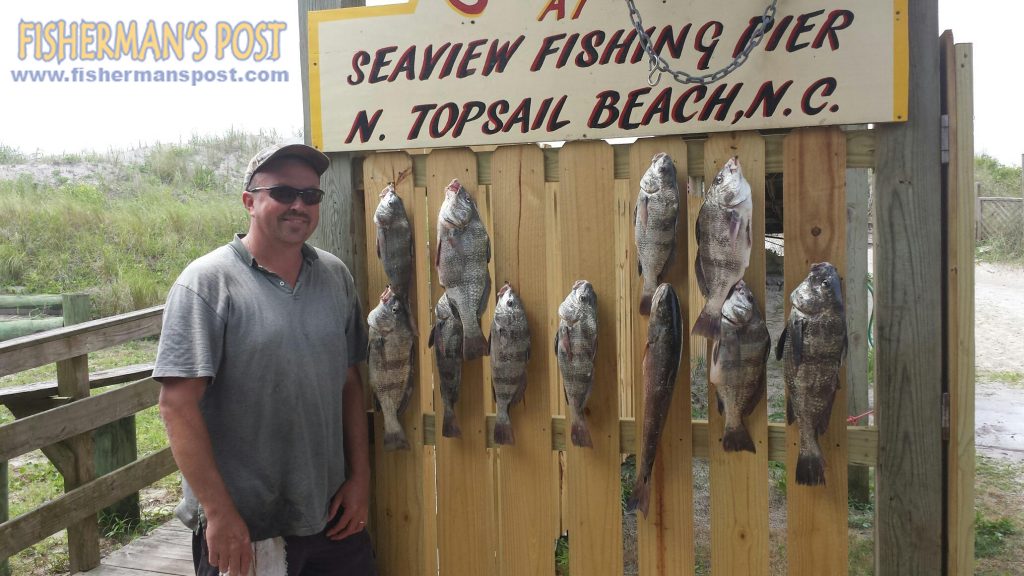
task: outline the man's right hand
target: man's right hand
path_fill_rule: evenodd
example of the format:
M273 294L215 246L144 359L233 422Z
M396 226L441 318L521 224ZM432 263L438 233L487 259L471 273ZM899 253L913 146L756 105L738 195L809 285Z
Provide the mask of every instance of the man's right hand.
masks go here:
M249 532L245 523L238 513L234 510L218 515L208 515L205 531L210 565L217 567L220 572L229 574L233 576L248 576L252 562L253 554Z

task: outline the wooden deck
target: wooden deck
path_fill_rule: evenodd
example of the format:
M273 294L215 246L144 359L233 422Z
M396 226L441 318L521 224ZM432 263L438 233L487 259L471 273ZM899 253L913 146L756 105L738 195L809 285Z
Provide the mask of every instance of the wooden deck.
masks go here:
M190 576L194 575L191 547L191 532L176 519L172 520L145 536L138 539L102 559L100 566L90 571L77 573L92 576L136 576L157 575Z

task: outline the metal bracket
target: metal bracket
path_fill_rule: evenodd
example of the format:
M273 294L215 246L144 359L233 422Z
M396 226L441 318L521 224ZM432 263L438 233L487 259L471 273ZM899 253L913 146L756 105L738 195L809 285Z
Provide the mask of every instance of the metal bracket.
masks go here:
M948 392L943 392L941 399L941 417L942 437L944 441L948 441L950 438L950 397Z
M941 161L942 165L948 165L950 161L950 146L949 123L949 114L941 114L941 138L940 136Z

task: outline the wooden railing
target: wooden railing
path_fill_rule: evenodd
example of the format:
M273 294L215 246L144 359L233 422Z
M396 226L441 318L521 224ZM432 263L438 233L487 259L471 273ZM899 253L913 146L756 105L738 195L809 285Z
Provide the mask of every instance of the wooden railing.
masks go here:
M64 478L65 494L31 511L0 524L0 559L4 559L67 527L71 573L89 569L99 564L99 533L97 517L98 512L173 472L176 468L169 449L165 449L102 476L96 476L92 431L121 420L156 404L160 385L150 378L148 369L121 370L90 379L87 354L130 341L156 335L161 331L162 306L141 311L83 323L0 343L0 377L53 363L57 364L58 381L0 390L0 399L19 419L0 428L0 467L6 470L8 460L41 448ZM118 389L92 396L90 389L137 380ZM0 488L6 502L6 482Z

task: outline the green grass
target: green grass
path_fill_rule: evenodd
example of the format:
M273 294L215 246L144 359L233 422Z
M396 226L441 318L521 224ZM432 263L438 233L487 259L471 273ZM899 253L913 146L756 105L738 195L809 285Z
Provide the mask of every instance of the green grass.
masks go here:
M1024 385L1024 373L1013 371L994 371L992 372L985 372L979 375L979 379L989 380L1006 384L1016 387L1019 386Z
M985 517L981 512L977 512L975 522L975 549L977 558L989 558L997 556L1002 553L1008 544L1010 538L1018 533L1018 529L1015 523L1009 518L1004 517L992 518Z

